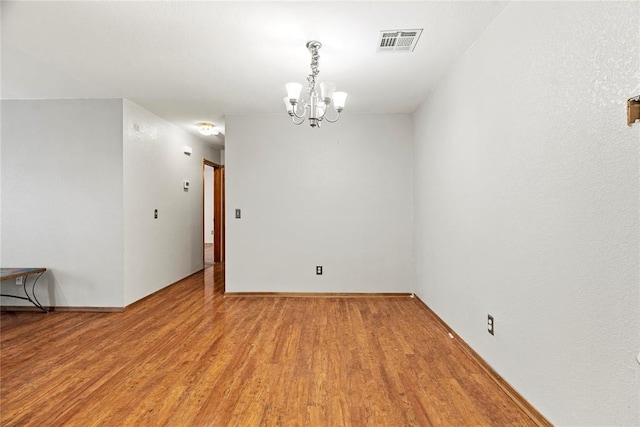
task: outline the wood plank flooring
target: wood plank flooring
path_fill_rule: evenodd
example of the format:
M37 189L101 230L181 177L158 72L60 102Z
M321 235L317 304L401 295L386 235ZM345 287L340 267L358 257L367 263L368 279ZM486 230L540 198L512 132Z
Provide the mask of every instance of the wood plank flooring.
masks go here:
M0 414L2 426L163 426L400 426L535 425L465 353L463 352L415 298L342 298L222 297L223 267L220 263L130 306L124 313L2 313L0 319Z

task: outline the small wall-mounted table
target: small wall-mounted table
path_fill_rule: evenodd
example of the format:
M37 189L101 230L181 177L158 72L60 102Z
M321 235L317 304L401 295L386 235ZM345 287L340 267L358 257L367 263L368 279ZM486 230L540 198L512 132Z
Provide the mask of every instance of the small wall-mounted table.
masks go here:
M16 295L0 294L0 296L21 299L29 301L43 312L48 312L49 310L42 305L38 300L35 294L35 287L38 280L46 270L46 268L0 268L0 280L8 280L22 277L22 281L24 292L26 297ZM27 290L27 280L29 275L37 275L33 281L31 288L31 295Z

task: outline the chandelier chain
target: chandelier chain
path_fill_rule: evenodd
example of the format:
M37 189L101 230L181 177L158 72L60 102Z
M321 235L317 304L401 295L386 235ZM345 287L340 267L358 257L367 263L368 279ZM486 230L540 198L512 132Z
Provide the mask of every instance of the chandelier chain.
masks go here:
M310 46L311 56L312 60L310 65L312 73L308 75L307 79L309 84L308 90L310 94L314 91L316 84L316 78L319 73L319 60L320 56L318 52L318 48L315 46Z

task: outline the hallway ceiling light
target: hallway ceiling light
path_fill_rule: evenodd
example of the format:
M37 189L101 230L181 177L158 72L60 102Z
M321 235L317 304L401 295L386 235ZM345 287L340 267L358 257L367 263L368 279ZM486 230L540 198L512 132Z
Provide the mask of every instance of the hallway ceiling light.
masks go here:
M316 78L319 73L318 65L319 59L318 51L323 45L318 41L309 41L306 45L311 54L312 59L311 64L311 73L307 78L308 86L307 84L308 99L303 99L299 103L302 84L290 82L285 85L287 90L288 95L283 99L289 115L295 125L301 125L307 117L311 127L320 127L322 120L325 120L331 123L338 121L340 114L344 109L347 93L343 92L334 92L336 88L336 84L329 82L322 82L318 84L320 93L316 89ZM333 102L333 107L337 114L334 120L329 119L326 115L328 107ZM296 122L296 118L301 120Z
M212 135L218 135L219 131L216 129L214 124L213 123L205 122L201 122L196 124L197 127L199 132L203 135L207 136Z

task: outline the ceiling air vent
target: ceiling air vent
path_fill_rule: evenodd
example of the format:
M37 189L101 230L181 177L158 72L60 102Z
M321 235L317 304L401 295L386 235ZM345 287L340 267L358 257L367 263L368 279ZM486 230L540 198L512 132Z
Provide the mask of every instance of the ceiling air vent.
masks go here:
M423 30L421 29L413 29L409 30L386 30L380 32L378 43L377 52L412 52Z

